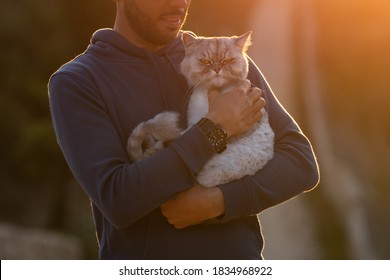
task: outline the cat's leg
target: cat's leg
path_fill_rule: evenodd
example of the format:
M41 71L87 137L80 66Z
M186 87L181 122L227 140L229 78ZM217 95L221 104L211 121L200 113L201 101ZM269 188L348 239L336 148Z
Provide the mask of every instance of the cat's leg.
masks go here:
M144 159L152 155L158 151L164 148L164 143L160 141L154 141L154 144L149 146L145 147L143 153L143 157Z
M175 112L163 112L158 114L153 118L145 122L140 123L133 131L129 137L127 143L127 151L130 157L133 162L141 160L151 155L164 147L164 142L171 140L179 136L181 132L181 130L178 125L179 119L179 114Z

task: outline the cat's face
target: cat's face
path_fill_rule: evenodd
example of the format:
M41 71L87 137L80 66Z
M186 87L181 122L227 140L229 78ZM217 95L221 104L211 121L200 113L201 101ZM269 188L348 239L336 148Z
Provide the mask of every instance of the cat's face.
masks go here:
M186 49L186 55L181 65L181 71L191 86L197 85L199 82L207 87L222 87L233 82L243 81L247 77L248 69L248 62L246 56L247 49L250 44L250 34L249 32L239 37L196 37L188 33L183 33L182 39Z

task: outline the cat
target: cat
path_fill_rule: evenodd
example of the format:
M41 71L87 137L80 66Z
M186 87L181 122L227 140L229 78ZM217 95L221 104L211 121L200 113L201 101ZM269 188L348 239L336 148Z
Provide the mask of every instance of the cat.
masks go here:
M186 52L185 56L180 66L180 72L185 77L192 92L189 99L187 111L188 129L208 113L208 91L212 88L217 88L224 92L228 89L246 80L249 68L248 59L246 53L251 42L251 31L241 36L223 37L199 37L189 32L183 32L182 37ZM267 162L273 157L274 143L274 133L269 123L267 112L263 109L263 118L246 134L230 138L225 151L212 157L205 165L197 177L198 183L206 187L212 187L242 178L246 175L252 175L264 167ZM164 147L164 142L174 139L184 133L178 126L179 114L175 112L161 112L151 119L138 125L132 132L127 142L127 151L132 161L138 161L149 156Z

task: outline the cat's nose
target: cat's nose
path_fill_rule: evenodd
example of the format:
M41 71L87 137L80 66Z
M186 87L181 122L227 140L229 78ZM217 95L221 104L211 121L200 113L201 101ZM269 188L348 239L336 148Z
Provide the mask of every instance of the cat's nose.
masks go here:
M220 70L221 72L222 66L219 64L215 64L213 68L213 70L217 73L215 74L219 74Z

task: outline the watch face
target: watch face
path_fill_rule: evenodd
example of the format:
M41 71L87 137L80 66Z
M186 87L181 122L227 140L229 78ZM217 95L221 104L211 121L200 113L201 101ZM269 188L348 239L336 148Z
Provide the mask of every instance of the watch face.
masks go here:
M214 127L210 132L208 136L209 140L218 154L225 150L226 146L226 140L227 136L225 131L222 129L218 127Z
M224 151L226 149L227 139L227 134L222 128L215 124L210 120L206 118L202 118L197 124L205 134L208 139L216 152L216 153L220 153Z

